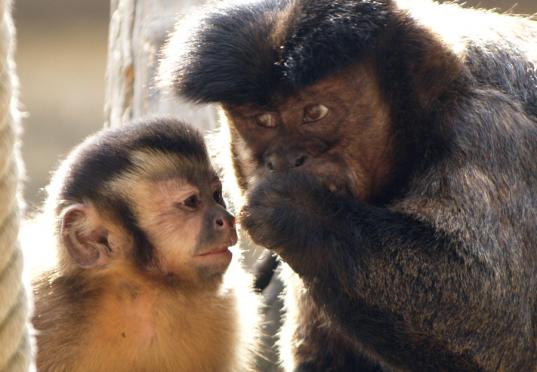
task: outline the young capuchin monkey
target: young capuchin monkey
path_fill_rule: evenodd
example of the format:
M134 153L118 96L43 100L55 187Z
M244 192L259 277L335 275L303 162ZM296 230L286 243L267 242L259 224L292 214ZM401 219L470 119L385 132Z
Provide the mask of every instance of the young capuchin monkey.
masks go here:
M251 280L232 257L229 247L237 242L234 217L226 210L220 180L211 165L202 136L194 129L174 120L155 120L111 130L103 130L74 149L53 177L42 220L47 221L55 239L50 248L56 248L57 260L53 268L43 273L34 281L35 309L33 323L37 333L37 367L40 372L94 372L239 371L252 370L257 338L257 300L250 288Z

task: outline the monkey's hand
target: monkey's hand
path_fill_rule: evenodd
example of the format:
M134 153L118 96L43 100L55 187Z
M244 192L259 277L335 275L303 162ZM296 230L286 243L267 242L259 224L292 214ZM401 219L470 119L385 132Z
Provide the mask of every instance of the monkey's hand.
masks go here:
M328 206L335 195L322 185L314 176L301 172L293 171L284 173L275 173L265 178L248 193L246 203L241 213L241 224L255 243L274 251L287 261L308 255L310 250L320 245L315 243L316 238L326 227Z

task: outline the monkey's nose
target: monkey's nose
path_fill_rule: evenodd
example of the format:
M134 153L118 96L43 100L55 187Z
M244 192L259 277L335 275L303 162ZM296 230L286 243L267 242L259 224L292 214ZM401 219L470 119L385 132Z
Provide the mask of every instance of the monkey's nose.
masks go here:
M217 216L215 219L215 229L219 231L228 229L236 227L235 226L235 218L232 216Z
M306 155L300 154L294 161L294 167L299 167L305 164L307 158Z
M303 166L307 160L307 155L301 152L297 153L279 154L274 153L266 157L265 161L265 165L268 170L273 171L282 171Z

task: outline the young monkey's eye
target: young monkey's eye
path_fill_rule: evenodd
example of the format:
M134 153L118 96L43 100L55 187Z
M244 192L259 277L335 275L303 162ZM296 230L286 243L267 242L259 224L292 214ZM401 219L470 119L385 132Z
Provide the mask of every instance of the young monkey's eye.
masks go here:
M218 189L214 191L213 195L213 199L218 203L222 205L225 205L222 194L222 190L220 189Z
M193 194L184 200L181 204L186 209L193 211L199 208L200 204L201 204L201 200L198 194Z
M256 116L255 115L255 120L257 125L265 128L276 128L277 126L276 116L272 113L264 113Z
M308 106L304 109L304 115L303 122L305 123L309 123L317 121L322 119L328 114L329 110L327 107L321 104L317 104Z

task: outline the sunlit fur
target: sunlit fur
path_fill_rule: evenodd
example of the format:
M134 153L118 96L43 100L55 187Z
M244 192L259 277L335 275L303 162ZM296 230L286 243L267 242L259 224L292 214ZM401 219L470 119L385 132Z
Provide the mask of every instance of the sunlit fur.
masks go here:
M36 306L33 322L37 332L37 367L42 372L133 371L253 371L258 346L258 298L251 290L252 278L241 268L239 251L232 249L234 258L224 275L201 276L192 257L201 226L194 219L189 226L181 226L182 215L164 217L176 193L202 177L209 182L215 178L201 136L182 123L163 119L100 133L88 139L71 153L55 173L48 189L48 197L42 214L37 216L29 233L38 233L40 241L25 240L27 256L38 250L57 254L57 258L34 274L34 290ZM95 226L106 226L111 255L105 267L81 269L66 251L60 232L61 220L69 207L80 203L87 209L86 217L74 227L84 236ZM135 217L135 225L139 227L155 250L150 261L139 261L133 252L136 237L113 209L123 202L129 206ZM98 153L107 161L105 147L114 143L116 147L110 155L129 160L122 164L102 163L104 169L114 167L114 173L99 181L92 172L90 157ZM71 188L78 183L73 177L83 175L94 187L77 191ZM65 199L65 195L81 195L95 192L91 197ZM157 147L154 140L163 142Z

